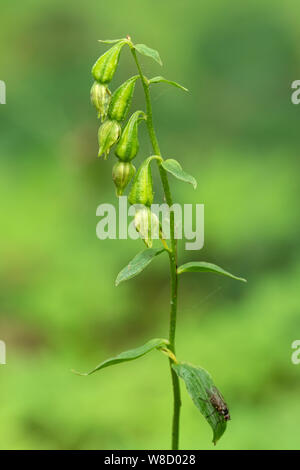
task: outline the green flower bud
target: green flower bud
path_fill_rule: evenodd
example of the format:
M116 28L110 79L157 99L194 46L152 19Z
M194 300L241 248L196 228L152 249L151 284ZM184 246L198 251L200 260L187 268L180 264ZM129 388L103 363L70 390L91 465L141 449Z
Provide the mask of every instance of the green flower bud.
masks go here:
M113 93L109 108L108 113L109 118L113 120L122 121L125 117L129 109L131 102L136 80L140 77L138 76L134 76L125 82Z
M134 166L130 162L126 162L118 161L114 166L112 171L112 175L114 183L116 187L116 192L117 196L121 196L122 195L124 190L132 178L136 170Z
M111 93L107 87L107 86L95 81L91 89L91 101L93 105L94 105L98 112L98 118L102 118L101 119L102 122L106 117L110 101Z
M151 211L149 207L144 207L136 211L134 219L135 228L139 233L144 242L148 248L152 248L152 236L159 232L159 220L157 216L153 213Z
M125 41L121 41L107 51L97 60L92 69L92 74L95 80L103 84L108 83L112 80L118 64L120 52L122 48L126 43Z
M99 150L98 154L99 158L103 153L105 159L106 159L112 146L117 142L120 136L121 132L121 126L117 121L107 120L100 127L98 132Z
M143 111L136 111L130 118L122 132L122 134L115 151L116 156L121 160L125 161L129 161L133 159L137 155L139 147L138 134L138 125L141 120L145 119L145 115ZM143 117L139 116L143 115Z
M137 204L141 204L147 206L151 206L153 199L153 190L152 175L151 171L150 162L152 157L145 160L140 167L134 179L133 183L128 199L131 205Z

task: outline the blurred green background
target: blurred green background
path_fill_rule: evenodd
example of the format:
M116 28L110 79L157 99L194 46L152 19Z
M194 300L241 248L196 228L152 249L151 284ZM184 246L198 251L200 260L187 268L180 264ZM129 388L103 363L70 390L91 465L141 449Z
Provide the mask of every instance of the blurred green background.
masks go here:
M0 78L7 84L7 105L0 105L0 196L1 200L0 293L0 338L7 343L7 366L0 366L0 448L7 449L164 449L169 448L172 401L168 362L158 351L126 365L117 366L87 378L71 374L71 368L86 371L109 356L144 343L152 337L166 337L168 329L169 277L166 257L158 258L140 277L114 288L115 276L143 246L141 241L101 241L96 238L96 207L103 202L116 202L110 172L115 158L112 153L106 163L97 159L97 123L95 111L90 105L91 65L106 48L96 41L100 38L118 38L130 33L134 42L142 42L160 51L164 68L142 56L141 60L146 76L164 75L185 85L190 91L189 95L166 85L157 85L153 90L154 117L163 154L181 161L184 168L198 179L198 190L170 178L175 202L205 203L205 247L200 253L188 251L180 243L180 263L194 259L210 261L248 279L248 285L213 275L187 274L180 279L177 345L177 357L209 369L230 406L232 421L216 449L299 449L300 367L291 363L291 342L300 337L299 158L299 108L290 103L291 82L299 78L300 6L296 0L200 1L140 0L70 2L26 0L19 2L4 0L1 5ZM212 449L210 428L182 389L183 401L181 432L181 449ZM136 72L129 51L124 48L111 89ZM150 147L143 129L141 149L136 164L150 154ZM132 108L145 106L139 83Z

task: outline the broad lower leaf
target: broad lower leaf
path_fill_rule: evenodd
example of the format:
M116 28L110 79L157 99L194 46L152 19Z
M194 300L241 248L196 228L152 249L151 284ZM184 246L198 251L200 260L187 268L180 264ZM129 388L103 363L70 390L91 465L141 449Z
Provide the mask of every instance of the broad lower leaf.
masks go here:
M174 159L168 159L161 162L164 169L170 173L175 177L178 179L183 181L189 183L196 189L197 186L197 182L195 178L184 171L179 163Z
M79 375L87 376L92 374L97 371L110 366L129 361L134 360L142 356L155 349L165 348L169 343L166 339L155 338L149 341L140 347L123 352L116 356L112 358L106 360L101 363L88 373L80 373Z
M145 56L147 56L151 58L157 62L162 66L162 62L159 54L158 51L155 50L143 44L138 44L134 45L134 47L139 53Z
M245 278L238 277L226 271L220 267L211 263L205 262L189 262L178 267L177 273L180 274L186 272L210 272L220 274L231 278L237 280L244 282L248 282Z
M99 40L97 41L105 44L113 44L117 43L121 41L126 41L123 39L115 39L111 40L107 39L109 40Z
M120 271L114 284L117 286L122 282L130 279L136 276L146 268L150 264L154 257L166 250L162 249L157 249L149 248L139 253L131 260L127 266Z
M161 83L161 82L169 84L178 88L182 90L187 92L189 90L178 83L177 82L168 80L161 76L157 76L149 80L150 85L151 84L154 83Z
M218 411L213 405L211 401L212 397L216 397L219 403L222 403L225 408L228 408L222 396L215 386L211 376L206 370L187 363L180 363L174 364L172 366L178 376L185 382L186 388L195 405L208 422L213 430L213 442L215 445L226 430L226 421L222 413Z

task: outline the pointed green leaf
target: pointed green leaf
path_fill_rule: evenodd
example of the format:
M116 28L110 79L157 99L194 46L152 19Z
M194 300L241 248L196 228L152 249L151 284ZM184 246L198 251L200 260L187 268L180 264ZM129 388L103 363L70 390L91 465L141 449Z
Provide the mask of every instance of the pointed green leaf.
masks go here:
M162 66L162 62L159 54L158 51L155 50L143 44L138 44L134 45L134 47L140 54L150 57L157 62Z
M121 363L126 362L137 359L137 358L141 357L154 349L158 349L166 347L170 343L167 339L156 338L149 341L142 346L123 352L116 356L112 358L106 360L102 362L92 370L87 373L80 373L79 375L87 376L92 374L95 372L107 367Z
M184 171L179 163L179 162L174 159L170 159L162 161L162 165L164 169L170 173L175 177L178 179L191 184L192 184L195 190L197 186L197 182L195 178Z
M117 286L122 282L130 279L136 276L146 268L150 264L154 257L166 250L162 249L157 249L149 248L137 254L129 263L126 267L121 270L116 279L115 284Z
M117 43L121 41L125 41L126 43L126 40L124 39L115 39L111 40L99 40L97 41L105 44L113 44Z
M181 89L182 90L187 92L189 90L178 83L177 82L168 80L161 76L157 76L149 80L150 85L151 84L154 83L162 83L160 82L166 83Z
M226 271L220 267L211 263L203 262L189 262L178 267L177 273L180 274L186 272L211 272L223 275L231 278L237 280L244 282L248 282L245 278L238 277Z
M187 391L196 406L208 422L213 430L213 442L215 445L226 430L226 422L222 414L218 412L212 404L210 400L213 394L216 395L222 399L225 406L226 405L222 396L215 386L211 376L206 370L187 363L180 363L174 364L172 366L176 373L185 383Z

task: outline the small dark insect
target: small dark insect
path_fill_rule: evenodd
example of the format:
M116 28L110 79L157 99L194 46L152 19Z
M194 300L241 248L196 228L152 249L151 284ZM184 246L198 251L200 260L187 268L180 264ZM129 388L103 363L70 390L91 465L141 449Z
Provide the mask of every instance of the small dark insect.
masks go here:
M200 399L206 402L211 404L215 409L210 415L205 418L207 418L217 412L219 415L223 417L225 421L227 421L231 419L227 405L224 399L221 394L216 387L212 387L211 391L207 389L206 390L209 396L209 400L204 399L200 397Z

